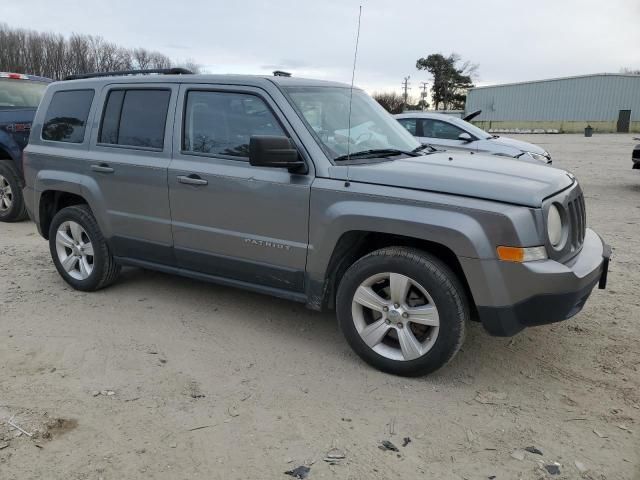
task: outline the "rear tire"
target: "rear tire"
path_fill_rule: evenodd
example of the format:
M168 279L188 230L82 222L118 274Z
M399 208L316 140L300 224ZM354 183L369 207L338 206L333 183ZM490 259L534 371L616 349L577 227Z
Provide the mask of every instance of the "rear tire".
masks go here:
M365 362L382 371L403 376L419 376L431 373L447 364L459 350L464 340L466 322L469 318L469 309L465 291L456 275L446 264L429 254L417 249L398 247L391 247L375 251L355 262L344 275L338 288L336 307L339 324L350 346Z
M24 220L28 218L27 210L25 205L18 173L11 161L4 161L0 160L0 222L16 222Z
M49 235L50 252L57 270L64 280L75 289L83 291L95 291L110 285L117 277L121 268L115 261L92 213L88 205L77 205L62 209L54 217L50 226Z

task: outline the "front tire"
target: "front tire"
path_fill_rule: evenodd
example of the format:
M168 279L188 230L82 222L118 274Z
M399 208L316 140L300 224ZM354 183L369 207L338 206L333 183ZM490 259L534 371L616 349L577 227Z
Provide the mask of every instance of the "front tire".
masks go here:
M25 220L28 216L22 193L22 190L17 171L11 163L6 161L0 161L0 222L15 222Z
M353 350L366 362L382 371L403 376L416 376L429 374L447 364L459 350L464 340L466 322L469 318L469 309L465 292L458 278L448 266L430 254L417 249L398 247L391 247L375 251L355 262L346 272L339 285L336 303L338 320L342 331Z
M83 291L96 291L109 285L116 279L121 268L115 261L92 213L88 205L77 205L62 209L54 217L50 226L49 235L50 252L57 270L64 280L75 289Z

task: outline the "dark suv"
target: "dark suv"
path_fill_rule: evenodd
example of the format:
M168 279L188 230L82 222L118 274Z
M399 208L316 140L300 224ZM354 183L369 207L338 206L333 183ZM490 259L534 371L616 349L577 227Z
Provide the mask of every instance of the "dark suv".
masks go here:
M47 86L52 80L47 78L21 74L0 72L0 222L18 221L27 218L27 214L22 195L23 182L22 177L21 154L28 141L32 122L37 108Z
M377 368L400 375L429 373L449 361L462 345L467 319L476 318L494 335L513 335L525 327L563 320L578 313L597 284L604 289L610 249L587 225L583 193L575 177L557 168L474 153L429 151L364 92L344 84L283 77L185 75L107 76L52 83L38 110L24 160L26 205L41 234L48 239L54 264L64 280L77 289L91 291L105 287L116 279L121 265L137 266L253 290L300 302L315 310L335 309L344 335L357 354Z

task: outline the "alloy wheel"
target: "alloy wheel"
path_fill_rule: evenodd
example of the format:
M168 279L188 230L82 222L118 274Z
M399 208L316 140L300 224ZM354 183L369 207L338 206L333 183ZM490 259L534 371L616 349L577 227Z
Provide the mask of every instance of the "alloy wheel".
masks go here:
M440 324L438 311L434 301L425 288L416 281L402 274L387 272L374 275L368 278L356 289L352 302L352 317L356 328L362 340L373 350L380 355L391 360L402 361L414 360L426 354L433 346L437 338Z
M94 250L91 240L84 229L79 223L72 221L64 221L58 228L55 241L58 258L63 269L73 278L77 280L85 280L90 276L94 268Z
M0 211L4 212L10 210L12 206L13 202L13 194L12 189L8 181L4 176L0 175Z

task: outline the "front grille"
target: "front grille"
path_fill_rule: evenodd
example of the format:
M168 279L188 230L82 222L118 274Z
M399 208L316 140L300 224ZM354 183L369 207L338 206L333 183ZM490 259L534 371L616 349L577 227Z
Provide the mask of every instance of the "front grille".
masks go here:
M546 212L551 204L556 204L564 213L564 220L566 228L566 238L562 244L560 249L555 248L547 241L546 247L550 258L559 262L564 263L569 261L573 258L581 251L586 234L587 227L586 222L586 211L584 198L580 185L576 182L570 188L546 200L542 207Z
M586 212L584 198L581 191L578 196L568 202L569 229L569 239L571 251L579 250L583 244L586 232Z

